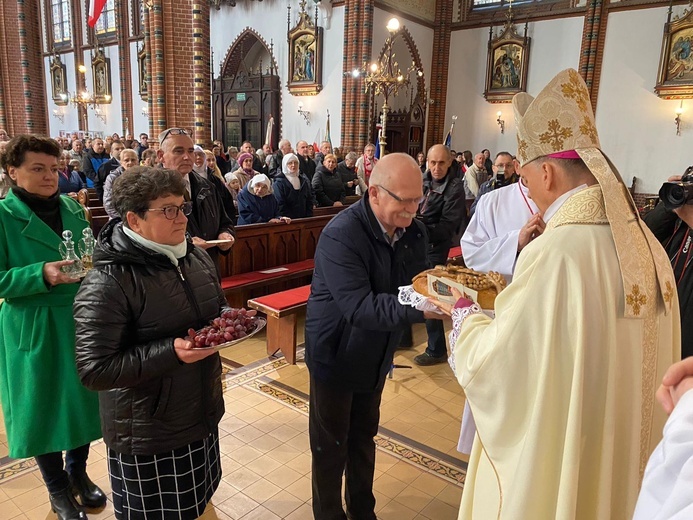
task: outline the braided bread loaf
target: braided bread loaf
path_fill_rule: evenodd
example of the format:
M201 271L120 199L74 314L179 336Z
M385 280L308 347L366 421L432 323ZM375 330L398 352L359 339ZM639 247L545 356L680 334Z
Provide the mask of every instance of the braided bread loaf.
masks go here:
M492 271L487 274L475 271L471 269L453 265L444 266L440 265L432 269L427 270L420 273L413 279L413 286L415 291L425 296L436 298L437 294L430 294L428 288L428 274L441 278L448 278L473 290L478 292L477 303L484 309L494 309L494 304L496 296L506 287L507 283L504 277L498 273Z

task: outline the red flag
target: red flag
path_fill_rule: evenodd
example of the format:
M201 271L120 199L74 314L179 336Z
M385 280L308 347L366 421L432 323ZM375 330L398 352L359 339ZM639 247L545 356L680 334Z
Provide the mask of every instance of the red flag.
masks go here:
M104 8L108 0L90 0L90 7L89 11L88 24L90 27L94 27Z

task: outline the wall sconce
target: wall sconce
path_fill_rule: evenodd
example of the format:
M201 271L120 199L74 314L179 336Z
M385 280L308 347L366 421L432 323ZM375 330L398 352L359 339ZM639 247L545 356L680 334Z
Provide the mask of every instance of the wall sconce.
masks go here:
M679 107L675 109L676 117L674 121L676 126L676 135L679 136L681 135L681 122L682 124L681 116L683 112L682 103L683 105L683 100L682 100Z
M53 117L57 118L60 122L62 124L64 124L65 120L65 114L62 109L62 108L58 109L54 109L52 113Z
M496 121L498 125L500 128L500 134L504 134L505 121L501 118L502 116L502 112L498 111L496 115L497 115L497 117Z
M306 122L307 125L310 125L310 113L309 111L303 110L303 103L299 101L298 106L298 113L303 117Z
M149 118L149 110L148 105L146 105L142 107L141 112L144 117Z
M100 119L105 126L106 122L106 115L102 110L101 108L97 106L98 107L94 108L94 113L98 119Z

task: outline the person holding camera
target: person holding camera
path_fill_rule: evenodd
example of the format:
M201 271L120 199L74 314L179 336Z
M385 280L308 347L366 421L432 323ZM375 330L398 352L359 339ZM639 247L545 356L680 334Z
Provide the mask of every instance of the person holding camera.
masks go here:
M644 217L644 221L663 246L667 253L671 262L676 281L680 308L681 328L681 357L685 358L693 355L693 269L692 261L693 255L693 166L689 166L683 176L671 176L663 186L659 193L662 200L655 208Z
M516 182L520 179L515 170L514 157L508 152L503 151L498 153L495 158L493 166L493 172L495 175L481 185L478 192L477 196L472 204L470 208L470 218L474 213L479 200L484 194Z

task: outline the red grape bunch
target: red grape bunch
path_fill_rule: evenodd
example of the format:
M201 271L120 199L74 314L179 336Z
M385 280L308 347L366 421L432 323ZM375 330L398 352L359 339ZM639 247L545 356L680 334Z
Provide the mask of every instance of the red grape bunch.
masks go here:
M194 348L204 348L215 347L224 343L243 338L255 330L256 326L255 316L258 313L254 310L241 309L230 309L223 312L220 317L216 318L207 326L198 331L190 328L185 339L189 341L193 342Z

